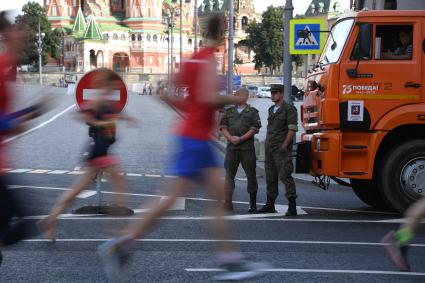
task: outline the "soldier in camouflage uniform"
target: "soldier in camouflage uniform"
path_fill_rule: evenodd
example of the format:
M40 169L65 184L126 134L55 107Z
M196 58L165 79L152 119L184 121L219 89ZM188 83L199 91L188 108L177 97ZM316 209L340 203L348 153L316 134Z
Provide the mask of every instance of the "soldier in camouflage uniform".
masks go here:
M256 199L258 187L256 175L256 158L254 144L254 135L258 132L261 127L261 123L258 110L247 104L249 93L245 87L237 91L236 95L246 98L244 103L228 108L220 122L219 127L228 142L225 159L226 179L226 188L224 210L233 211L232 197L235 186L235 178L239 165L241 164L247 177L247 190L250 195L250 207L248 211L252 213L256 211Z
M273 84L271 87L271 99L274 105L269 108L266 142L265 140L265 165L267 189L267 202L259 212L262 213L275 213L275 201L278 195L278 183L279 178L285 186L286 192L286 197L288 200L288 209L286 216L297 216L296 201L296 190L295 183L291 175L293 171L293 166L291 154L293 140L297 129L297 112L295 107L285 102L283 98L284 86L280 84Z

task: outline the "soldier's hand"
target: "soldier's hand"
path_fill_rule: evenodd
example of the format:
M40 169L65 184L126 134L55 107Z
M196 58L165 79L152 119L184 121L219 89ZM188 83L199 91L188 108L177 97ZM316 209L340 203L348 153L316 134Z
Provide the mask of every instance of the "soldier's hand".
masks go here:
M283 145L280 147L280 150L283 152L287 152L288 148L287 150L287 146Z
M231 136L231 140L230 141L231 143L236 145L240 143L240 137L235 136Z

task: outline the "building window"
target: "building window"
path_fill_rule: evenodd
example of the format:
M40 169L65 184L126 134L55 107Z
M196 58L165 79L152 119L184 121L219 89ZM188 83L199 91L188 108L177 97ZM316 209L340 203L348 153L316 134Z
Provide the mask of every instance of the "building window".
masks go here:
M132 41L136 41L136 36L137 35L133 34L132 33L131 38Z
M104 40L108 40L109 38L109 37L108 33L104 33L106 34L103 34L103 38Z
M140 17L140 7L138 6L136 6L135 11L135 15L136 19L138 17Z
M152 17L152 12L150 6L148 9L148 17Z
M57 16L58 13L56 4L53 4L51 7L51 12L52 16Z
M118 8L120 3L119 2L121 1L117 0L114 0L113 3L115 8Z
M192 39L188 39L188 44L192 45L190 44L192 44Z
M113 40L118 40L118 35L119 34L115 33L113 35Z
M244 29L245 31L248 26L248 18L245 16L243 16L241 22L243 31Z
M149 63L152 64L153 64L154 58L154 56L150 56L149 59Z
M140 34L138 36L137 35L138 41L142 41L142 36Z
M153 41L156 42L158 41L158 36L156 35L153 36Z
M124 41L126 40L126 36L123 34L122 33L120 38L123 42Z
M151 41L151 35L147 35L146 39L147 41Z

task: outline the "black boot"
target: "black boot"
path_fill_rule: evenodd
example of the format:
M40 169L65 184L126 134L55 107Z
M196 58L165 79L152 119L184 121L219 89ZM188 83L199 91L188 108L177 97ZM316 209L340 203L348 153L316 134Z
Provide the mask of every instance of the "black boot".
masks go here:
M275 209L275 199L268 196L267 197L267 201L265 205L259 210L258 209L257 213L276 213L277 211Z
M285 215L286 216L297 216L296 199L295 197L290 197L288 200L288 209Z
M233 211L232 194L233 193L226 192L225 196L225 200L222 208L223 208L224 211L231 212Z
M250 207L248 211L250 213L255 213L256 211L256 200L257 194L255 193L250 193Z

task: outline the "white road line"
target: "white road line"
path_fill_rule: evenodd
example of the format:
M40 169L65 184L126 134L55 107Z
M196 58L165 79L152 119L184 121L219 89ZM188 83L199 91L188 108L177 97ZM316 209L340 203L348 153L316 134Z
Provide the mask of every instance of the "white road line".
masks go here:
M78 195L77 194L77 198L79 198L84 199L92 196L97 194L97 192L95 191L86 190L82 192Z
M316 269L295 269L275 268L270 269L264 269L264 271L271 272L276 272L299 273L325 273L348 274L363 274L386 275L392 275L413 276L425 276L425 273L417 272L405 272L391 271L369 270L338 270ZM223 271L222 269L212 268L186 268L185 270L188 272L216 272Z
M165 175L162 177L169 178L177 178L177 176L169 175Z
M81 175L85 173L85 171L81 171L75 170L76 171L72 171L66 174L75 175Z
M24 173L32 170L34 169L13 169L15 170L11 170L7 173Z
M47 173L48 174L64 174L70 171L67 170L54 170Z
M151 177L158 178L163 177L161 175L153 174L145 174L145 177Z
M231 240L207 239L170 239L165 238L161 239L137 239L136 242L174 242L178 243L193 242L203 243L226 242L239 243L272 244L289 244L312 245L331 245L354 246L383 246L384 244L376 242L363 242L333 241L311 241L303 240L305 241L276 240L255 240L257 239ZM109 240L109 238L65 238L61 239L57 239L56 242L99 242ZM28 239L23 242L47 242L51 240L45 239ZM411 244L412 247L425 248L425 244Z
M44 174L49 172L52 170L40 169L35 169L37 170L33 170L26 173L33 174Z
M75 103L67 108L55 115L53 117L42 123L22 133L4 140L2 143L8 143L14 140L31 133L43 127L52 122L62 115L67 112L71 109L75 107Z
M126 176L134 177L138 177L143 175L142 174L132 173L126 173Z

